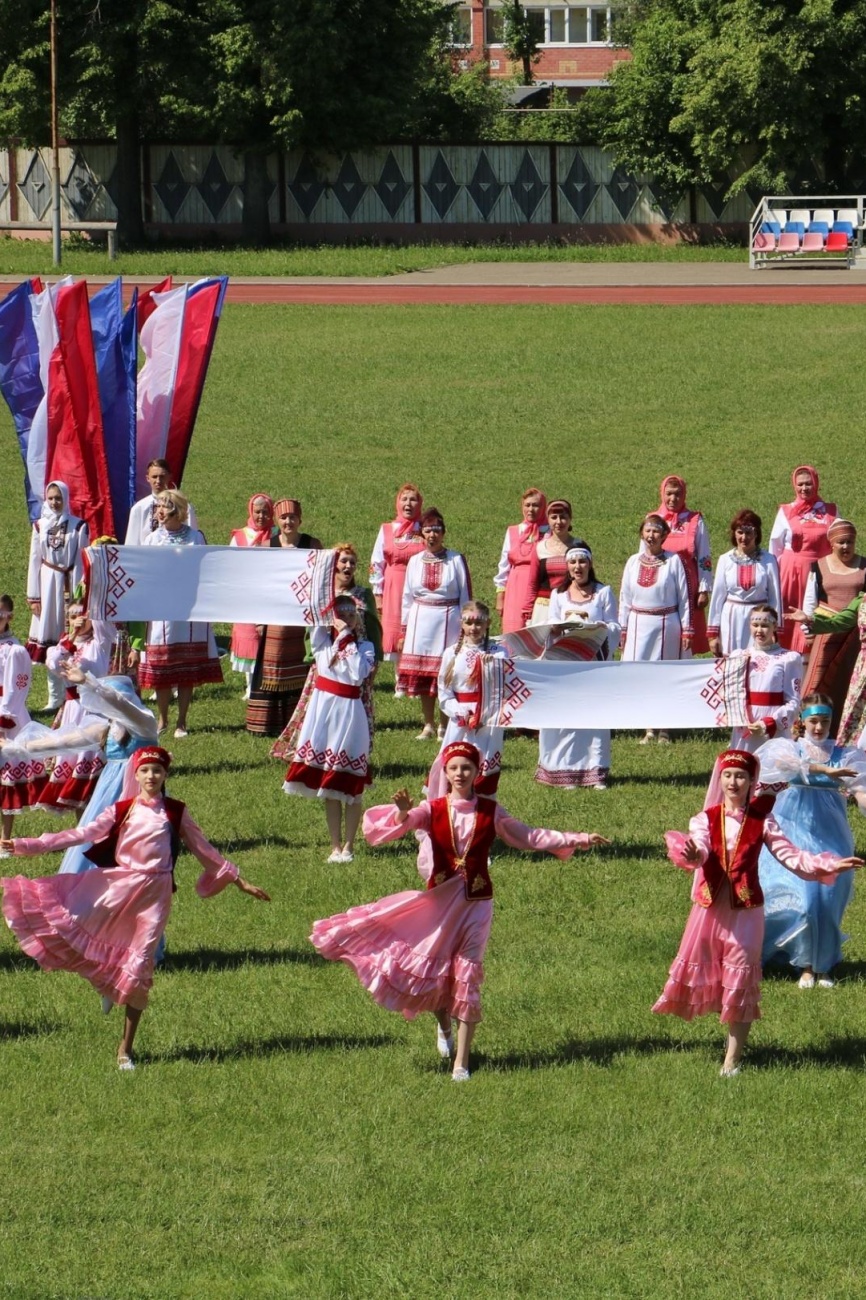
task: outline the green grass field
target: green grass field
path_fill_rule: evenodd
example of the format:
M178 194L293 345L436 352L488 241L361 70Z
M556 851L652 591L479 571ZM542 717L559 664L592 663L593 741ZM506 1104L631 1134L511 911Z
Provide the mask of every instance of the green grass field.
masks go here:
M565 862L498 851L496 911L471 1083L456 1088L437 1063L432 1018L408 1024L375 1006L347 969L322 962L306 941L312 920L417 882L410 846L360 850L353 865L329 866L323 813L309 801L286 799L266 741L244 734L240 679L227 673L225 687L204 690L190 712L194 735L176 743L171 790L273 901L267 908L232 891L204 904L193 893L197 863L182 857L168 952L138 1038L140 1069L128 1077L114 1067L120 1015L103 1018L91 987L70 975L40 973L5 933L0 939L0 1076L3 1086L0 1296L11 1300L452 1297L659 1297L809 1300L863 1295L863 1122L866 1115L866 885L848 912L849 954L836 990L803 994L786 976L769 977L743 1076L720 1081L721 1028L711 1019L687 1025L650 1015L688 914L688 879L665 861L661 836L700 808L717 737L689 734L667 749L641 749L634 734L614 738L612 789L571 794L534 785L534 743L509 740L500 794L509 811L533 824L602 831L615 847ZM366 556L399 482L411 476L447 515L449 543L468 552L479 596L489 598L502 535L530 482L573 500L577 527L593 543L599 575L615 583L664 473L682 472L721 552L732 512L749 504L770 524L797 462L818 464L826 497L866 524L861 458L863 317L860 308L539 308L226 308L184 485L212 542L242 523L253 490L302 498L305 527L330 542L351 537ZM392 698L388 669L377 686L376 802L405 781L417 790L433 749L416 743L417 706ZM17 450L5 410L0 417L2 586L22 599L28 538ZM21 863L32 875L56 867L55 857Z
M403 246L386 244L346 246L330 245L308 246L286 245L261 249L212 245L195 248L178 246L121 253L112 263L103 247L78 238L65 242L62 253L62 273L89 276L126 275L157 276L201 276L225 274L236 276L269 277L299 276L376 277L475 262L696 262L719 261L743 263L748 259L744 248L724 245L691 246L687 245L627 244L447 245L434 243ZM0 275L53 275L51 242L0 237Z

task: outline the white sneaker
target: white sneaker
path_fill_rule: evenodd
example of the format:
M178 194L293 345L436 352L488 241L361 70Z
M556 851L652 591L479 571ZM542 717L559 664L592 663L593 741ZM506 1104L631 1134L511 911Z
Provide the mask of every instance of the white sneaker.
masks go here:
M341 849L334 849L327 859L327 862L332 864L344 862L343 855Z
M730 1066L725 1066L724 1064L720 1070L720 1077L725 1078L730 1078L739 1076L741 1072L741 1066L738 1064Z
M434 727L428 724L423 727L421 732L415 737L416 740L421 741L432 740L436 738L436 731Z
M176 739L187 738L189 734L188 730L181 727L177 727L174 731L174 736Z
M814 974L805 970L800 977L798 983L798 987L801 989L811 989L815 987L816 981Z
M826 989L835 987L835 980L827 974L819 974L817 978L817 987Z
M354 853L346 849L345 849L340 852L339 860L343 863L350 863L354 861Z
M113 1000L105 994L101 998L101 1009L103 1014L109 1015L115 1004Z
M457 1082L465 1082L470 1080L470 1073L468 1069L462 1068L455 1068L452 1073L452 1081Z
M135 1064L133 1060L130 1056L124 1054L119 1056L118 1057L118 1066L119 1070L128 1072L135 1070Z
M595 791L607 791L608 787L606 783L599 783L592 787Z
M440 1057L444 1060L448 1060L453 1056L454 1048L453 1034L446 1035L442 1029L441 1026L437 1025L437 1050Z

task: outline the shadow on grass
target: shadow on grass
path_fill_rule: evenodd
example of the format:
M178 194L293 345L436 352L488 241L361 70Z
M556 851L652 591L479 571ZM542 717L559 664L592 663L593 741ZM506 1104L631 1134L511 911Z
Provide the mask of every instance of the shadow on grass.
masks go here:
M311 947L309 951L290 949L259 949L221 950L205 948L186 951L169 949L163 962L158 969L161 974L169 975L175 972L186 971L206 972L211 971L233 971L248 965L269 966L286 964L313 965L325 965L325 959L319 956Z
M303 843L299 843L297 839L291 840L284 836L269 834L256 837L233 839L225 836L222 843L226 851L236 852L261 848L270 849L284 848L293 850L299 854L313 850L316 846Z
M223 760L212 763L184 763L178 768L184 777L230 773L241 774L252 769L265 768L275 768L274 760L269 760L266 756L258 760L252 761L241 761ZM180 760L184 756L175 749L174 758Z
M403 1040L387 1034L367 1035L312 1034L308 1035L289 1035L239 1041L229 1046L205 1046L192 1044L158 1053L140 1055L138 1060L152 1064L179 1061L206 1062L219 1062L289 1053L311 1053L317 1051L360 1051L397 1045Z
M708 774L682 773L656 773L638 772L632 773L624 772L621 766L616 769L611 780L611 789L616 788L620 789L628 785L657 785L662 784L682 788L694 788L702 790L706 790L709 778Z
M403 761L395 763L374 763L374 774L377 778L404 782L412 775L422 779L426 778L434 756L431 754L429 762L419 762Z
M59 1022L31 1022L19 1020L11 1021L0 1020L0 1041L9 1040L21 1040L42 1037L58 1032L62 1027Z
M10 951L0 953L0 972L14 972L31 971L39 969L38 964L26 954L20 951Z

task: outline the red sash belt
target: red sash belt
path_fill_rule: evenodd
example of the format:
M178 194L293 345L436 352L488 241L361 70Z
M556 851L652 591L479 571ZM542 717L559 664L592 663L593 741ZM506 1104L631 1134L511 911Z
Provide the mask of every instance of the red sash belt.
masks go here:
M783 705L785 701L785 697L783 693L778 691L770 692L759 692L747 691L747 702L749 705L764 706L778 706Z
M315 689L345 698L359 699L361 695L361 688L317 675L314 685Z
M66 702L78 700L79 694L77 687L73 686L67 686L65 690L65 698Z
M459 691L454 693L456 700L460 703L476 703L480 702L480 692L459 692Z
M632 613L640 615L662 616L679 612L677 606L669 607L641 607L632 605Z

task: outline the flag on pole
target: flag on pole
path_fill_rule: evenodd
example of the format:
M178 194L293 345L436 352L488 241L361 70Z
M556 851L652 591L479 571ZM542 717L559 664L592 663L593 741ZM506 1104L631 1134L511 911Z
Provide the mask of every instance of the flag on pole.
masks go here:
M43 292L41 281L35 279L23 283L9 292L0 304L0 390L11 412L25 471L25 493L31 522L40 516L42 483L33 485L27 471L27 453L31 426L43 394L39 363L39 346L32 318L31 303L34 294Z
M137 290L133 291L131 305L124 314L122 303L122 281L118 278L91 297L90 308L105 448L116 536L125 537L130 506L135 499L136 403L138 334L137 329Z

